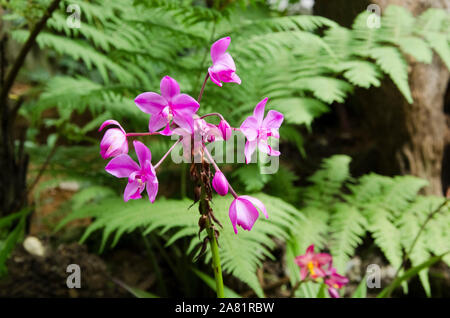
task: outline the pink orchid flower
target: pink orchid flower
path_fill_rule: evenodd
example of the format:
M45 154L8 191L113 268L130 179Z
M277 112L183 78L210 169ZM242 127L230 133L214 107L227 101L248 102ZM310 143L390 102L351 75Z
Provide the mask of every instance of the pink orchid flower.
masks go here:
M124 201L126 202L132 199L141 199L141 193L146 189L150 200L153 204L158 191L158 182L155 170L151 163L151 152L141 141L134 141L133 143L139 162L139 166L128 154L122 154L112 159L105 168L106 171L116 177L121 178L128 178L128 183L124 192Z
M222 82L233 82L241 85L241 80L236 73L236 67L233 59L230 54L226 52L227 49L231 41L231 37L224 37L215 42L211 47L211 57L213 64L208 70L211 80L216 84L222 88Z
M251 161L251 157L257 146L261 152L265 153L271 156L279 156L280 152L273 149L268 143L268 137L280 138L278 130L284 120L284 116L279 112L274 110L270 110L265 118L264 117L265 108L268 98L265 98L257 104L254 110L253 116L249 116L241 125L240 129L247 139L244 152L246 161L247 164Z
M113 120L107 120L103 122L99 129L99 131L103 130L106 126L111 125L116 125L120 128L111 128L106 131L100 143L100 153L103 159L106 159L110 157L114 157L119 155L128 153L128 144L125 131L122 127L117 121Z
M173 78L166 76L161 79L160 86L161 95L153 92L146 92L136 96L135 103L142 111L151 115L149 122L149 132L155 132L165 126L165 127L161 134L166 135L171 135L172 133L170 126L172 119L175 124L184 129L191 132L193 131L193 116L197 111L200 105L194 98L186 94L180 94L180 88L178 83Z
M261 201L253 197L245 195L243 195L235 198L231 204L229 210L229 216L235 232L237 235L237 225L241 226L245 230L250 231L255 223L259 216L258 208L268 219L268 215L264 205Z
M297 256L295 260L296 264L300 267L300 272L301 280L305 279L309 272L312 278L325 277L326 273L323 267L331 262L332 258L330 254L324 253L314 253L314 245L310 245L307 249L304 255Z
M328 290L329 293L332 298L339 298L339 294L338 289L342 288L344 286L349 282L348 278L337 273L335 268L333 268L331 263L330 261L329 269L326 273L327 277L325 279L325 284L329 287Z

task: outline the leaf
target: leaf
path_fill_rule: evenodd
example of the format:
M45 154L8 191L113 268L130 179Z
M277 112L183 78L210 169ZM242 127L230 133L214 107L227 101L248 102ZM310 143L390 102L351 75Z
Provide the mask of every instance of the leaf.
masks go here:
M9 255L14 248L20 237L25 226L26 215L29 211L29 209L25 209L18 213L18 214L22 215L21 216L20 220L16 227L9 233L1 247L0 254L0 276L4 275L7 270L6 265L6 261Z
M408 82L408 73L407 64L400 52L396 48L392 47L378 47L371 50L370 55L376 62L385 73L387 73L403 95L410 104L413 102L411 93Z
M352 298L366 298L367 296L367 286L366 277L364 276L361 281L358 285L356 289L352 295Z
M400 277L398 277L388 286L381 291L377 296L377 298L380 298L389 297L394 290L404 281L407 281L416 275L422 270L430 267L442 259L446 253L438 256L435 256L424 262L412 268L405 272L405 274Z
M113 279L114 282L120 286L125 289L137 298L158 298L160 297L154 294L137 288L131 287L125 283L117 279Z

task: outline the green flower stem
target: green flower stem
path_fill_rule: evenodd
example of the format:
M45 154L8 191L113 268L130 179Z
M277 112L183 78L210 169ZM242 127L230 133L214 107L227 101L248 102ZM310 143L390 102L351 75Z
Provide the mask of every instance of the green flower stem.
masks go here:
M220 298L224 298L224 290L222 274L220 258L218 245L214 234L214 230L210 227L208 226L207 229L211 249L212 257L212 265L214 273L214 276L216 284L216 289L217 297ZM208 220L208 225L209 225L209 221Z

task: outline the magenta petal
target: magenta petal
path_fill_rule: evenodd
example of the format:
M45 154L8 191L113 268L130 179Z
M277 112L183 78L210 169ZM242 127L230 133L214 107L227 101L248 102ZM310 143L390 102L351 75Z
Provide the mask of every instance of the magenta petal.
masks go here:
M215 62L214 63L213 68L217 68L215 72L219 72L221 70L225 70L236 71L236 68L235 63L233 59L229 53L223 53L225 54L221 55L219 59Z
M211 57L214 64L226 51L231 41L231 37L225 37L218 40L214 43L212 44L211 49Z
M139 161L141 168L143 168L146 162L147 161L151 162L151 152L148 147L147 147L141 142L136 140L132 143L134 144L135 151Z
M98 131L100 131L104 129L104 127L108 126L109 125L117 125L124 134L125 134L125 131L119 123L115 120L109 119L111 120L107 120L103 122Z
M306 254L309 254L314 253L314 244L311 244L306 250Z
M173 121L180 127L192 134L194 130L193 131L194 122L193 118L193 114L189 112L178 111L174 111L173 114Z
M208 67L208 72L210 76L211 81L217 85L221 87L222 87L222 82L221 84L220 79L215 72L214 72L212 67L210 67L209 69Z
M167 117L161 112L153 115L151 115L149 122L149 132L155 132L165 126L169 121Z
M110 161L105 168L106 171L114 176L118 177L119 178L123 178L127 177L132 173L135 171L141 169L138 165L129 155L125 154L121 154Z
M268 98L265 98L259 102L255 107L253 116L256 118L258 126L259 128L262 125L264 116L265 106L268 100Z
M163 108L167 106L168 103L166 99L160 95L156 93L152 92L146 92L137 96L134 101L138 108L145 113L154 115L155 114L159 113Z
M198 109L200 106L198 102L193 98L190 96L186 94L180 94L176 96L175 96L172 101L172 109L175 111L182 111L187 114L188 112L192 114L191 116L195 113L196 113Z
M240 127L241 132L244 134L249 141L255 140L258 135L258 131L259 127L257 121L257 119L253 116L249 116L248 118L244 120Z
M256 206L265 216L267 220L268 216L265 206L259 199L247 195L243 195L239 197L241 198L250 201L252 205Z
M212 185L215 190L219 195L224 196L228 193L228 182L226 178L222 172L217 170L212 181Z
M234 72L231 74L231 78L230 82L235 82L233 83L241 84L241 80L239 76Z
M324 265L329 264L332 260L332 256L330 254L326 253L318 253L314 255L315 258L320 265Z
M266 140L263 139L259 139L258 142L258 149L262 152L266 154L270 154L271 150L271 149L268 144Z
M164 76L166 77L163 77L160 83L160 88L162 96L169 101L171 101L173 97L174 97L179 94L180 94L180 89L179 85L176 80L168 76Z
M340 296L338 292L335 288L331 287L329 288L328 289L329 295L333 298L339 298Z
M229 217L235 233L236 234L238 233L237 228L237 214L236 205L237 199L235 199L231 204L229 210Z
M243 200L239 197L234 201L236 201L237 221L237 225L241 226L244 230L246 230L250 231L255 223L259 216L259 213L255 207L247 200Z
M308 274L308 270L306 266L302 267L301 266L300 272L300 276L301 280L304 280Z
M218 128L220 131L222 137L225 141L229 139L230 138L232 134L232 130L230 125L229 125L227 121L223 120L221 120L218 126Z
M245 155L245 159L247 164L251 162L251 158L256 148L257 142L258 141L255 140L251 141L247 141L245 147L244 153Z
M262 125L263 127L269 129L267 130L274 129L278 129L281 125L284 119L284 115L279 112L274 110L270 110L267 114L266 118L263 121Z
M146 187L147 193L149 197L149 200L153 203L155 200L158 190L158 181L155 176L155 178L154 179L147 182Z
M110 157L114 157L119 155L128 153L128 145L127 141L126 136L123 131L117 128L111 128L106 131L100 143L100 153L103 159L106 159Z
M124 201L126 202L130 200L131 199L137 199L141 198L140 192L140 183L137 181L131 181L133 182L128 182L124 192Z

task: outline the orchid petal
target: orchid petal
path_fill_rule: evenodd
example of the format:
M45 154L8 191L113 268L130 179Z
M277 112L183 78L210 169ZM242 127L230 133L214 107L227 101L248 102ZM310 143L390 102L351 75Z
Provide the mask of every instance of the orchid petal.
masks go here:
M237 199L235 199L231 204L229 210L229 217L235 233L236 234L238 233L237 228L237 216L236 203Z
M191 113L191 117L194 113L196 113L200 106L198 102L193 98L190 96L186 94L179 94L173 98L171 108L175 111L182 111L187 114L188 112Z
M121 154L110 161L105 168L106 171L114 176L119 178L123 178L127 177L133 172L140 169L138 165L129 155L125 154Z
M209 67L208 70L209 76L210 74L210 80L211 78L212 82L221 87L222 87L223 84L220 81L220 79L215 72L214 72L212 67Z
M142 192L143 188L141 186L140 188L140 183L138 181L134 181L132 182L128 182L126 187L124 191L124 201L127 202L131 199L140 199L141 197L140 193Z
M149 200L153 203L155 200L158 190L158 181L156 177L154 179L147 182L146 186L146 190L149 197Z
M103 122L98 131L100 131L104 129L104 127L108 126L109 125L117 125L124 134L125 134L125 131L120 124L120 123L115 120L109 119L111 120L107 120Z
M335 288L331 287L329 288L328 289L329 295L333 298L339 298L340 296L338 292Z
M168 76L164 76L161 81L160 84L161 95L167 100L168 100L169 102L173 100L171 99L179 94L180 94L180 89L179 85L176 80Z
M148 147L145 146L142 142L135 140L133 143L138 160L141 167L143 169L146 162L147 161L151 162L151 152Z
M236 71L236 68L235 63L233 59L229 53L224 53L224 54L220 56L220 58L216 60L217 61L213 63L213 67L215 72L220 72L221 70L225 70Z
M314 257L320 265L324 265L329 264L332 260L332 258L330 254L326 253L316 253Z
M249 116L248 118L244 120L240 127L241 132L244 134L249 141L255 140L258 135L258 126L257 119L253 116Z
M247 141L245 147L244 153L245 155L245 159L247 164L251 162L251 158L256 148L257 142L258 141L255 140L251 141Z
M253 115L257 121L258 127L258 128L262 126L264 116L265 106L268 100L268 98L265 98L259 102L255 107L254 111L254 115Z
M278 129L281 125L284 119L284 115L279 112L274 110L269 110L265 119L263 120L262 127L269 129Z
M257 209L247 200L242 200L239 198L235 199L235 200L237 215L237 225L239 225L245 230L246 230L250 231L255 223L259 216L259 213Z
M258 199L247 195L243 195L239 197L241 198L250 201L252 205L256 206L265 216L267 220L268 216L265 205Z
M152 92L146 92L137 96L134 101L138 108L145 113L153 115L158 113L163 110L162 109L168 105L168 103L166 99L160 95L156 93Z
M149 132L155 132L165 126L169 121L167 117L161 112L153 115L151 115L149 122Z
M301 266L300 272L300 276L301 280L304 280L308 274L308 270L306 266L302 267Z
M188 111L187 112L183 111L174 111L173 114L173 121L179 126L185 130L191 133L193 133L194 129L193 130L194 125L194 121L192 116L193 114Z
M211 57L214 64L226 51L231 41L231 37L225 37L218 40L214 43L212 44L211 49Z

